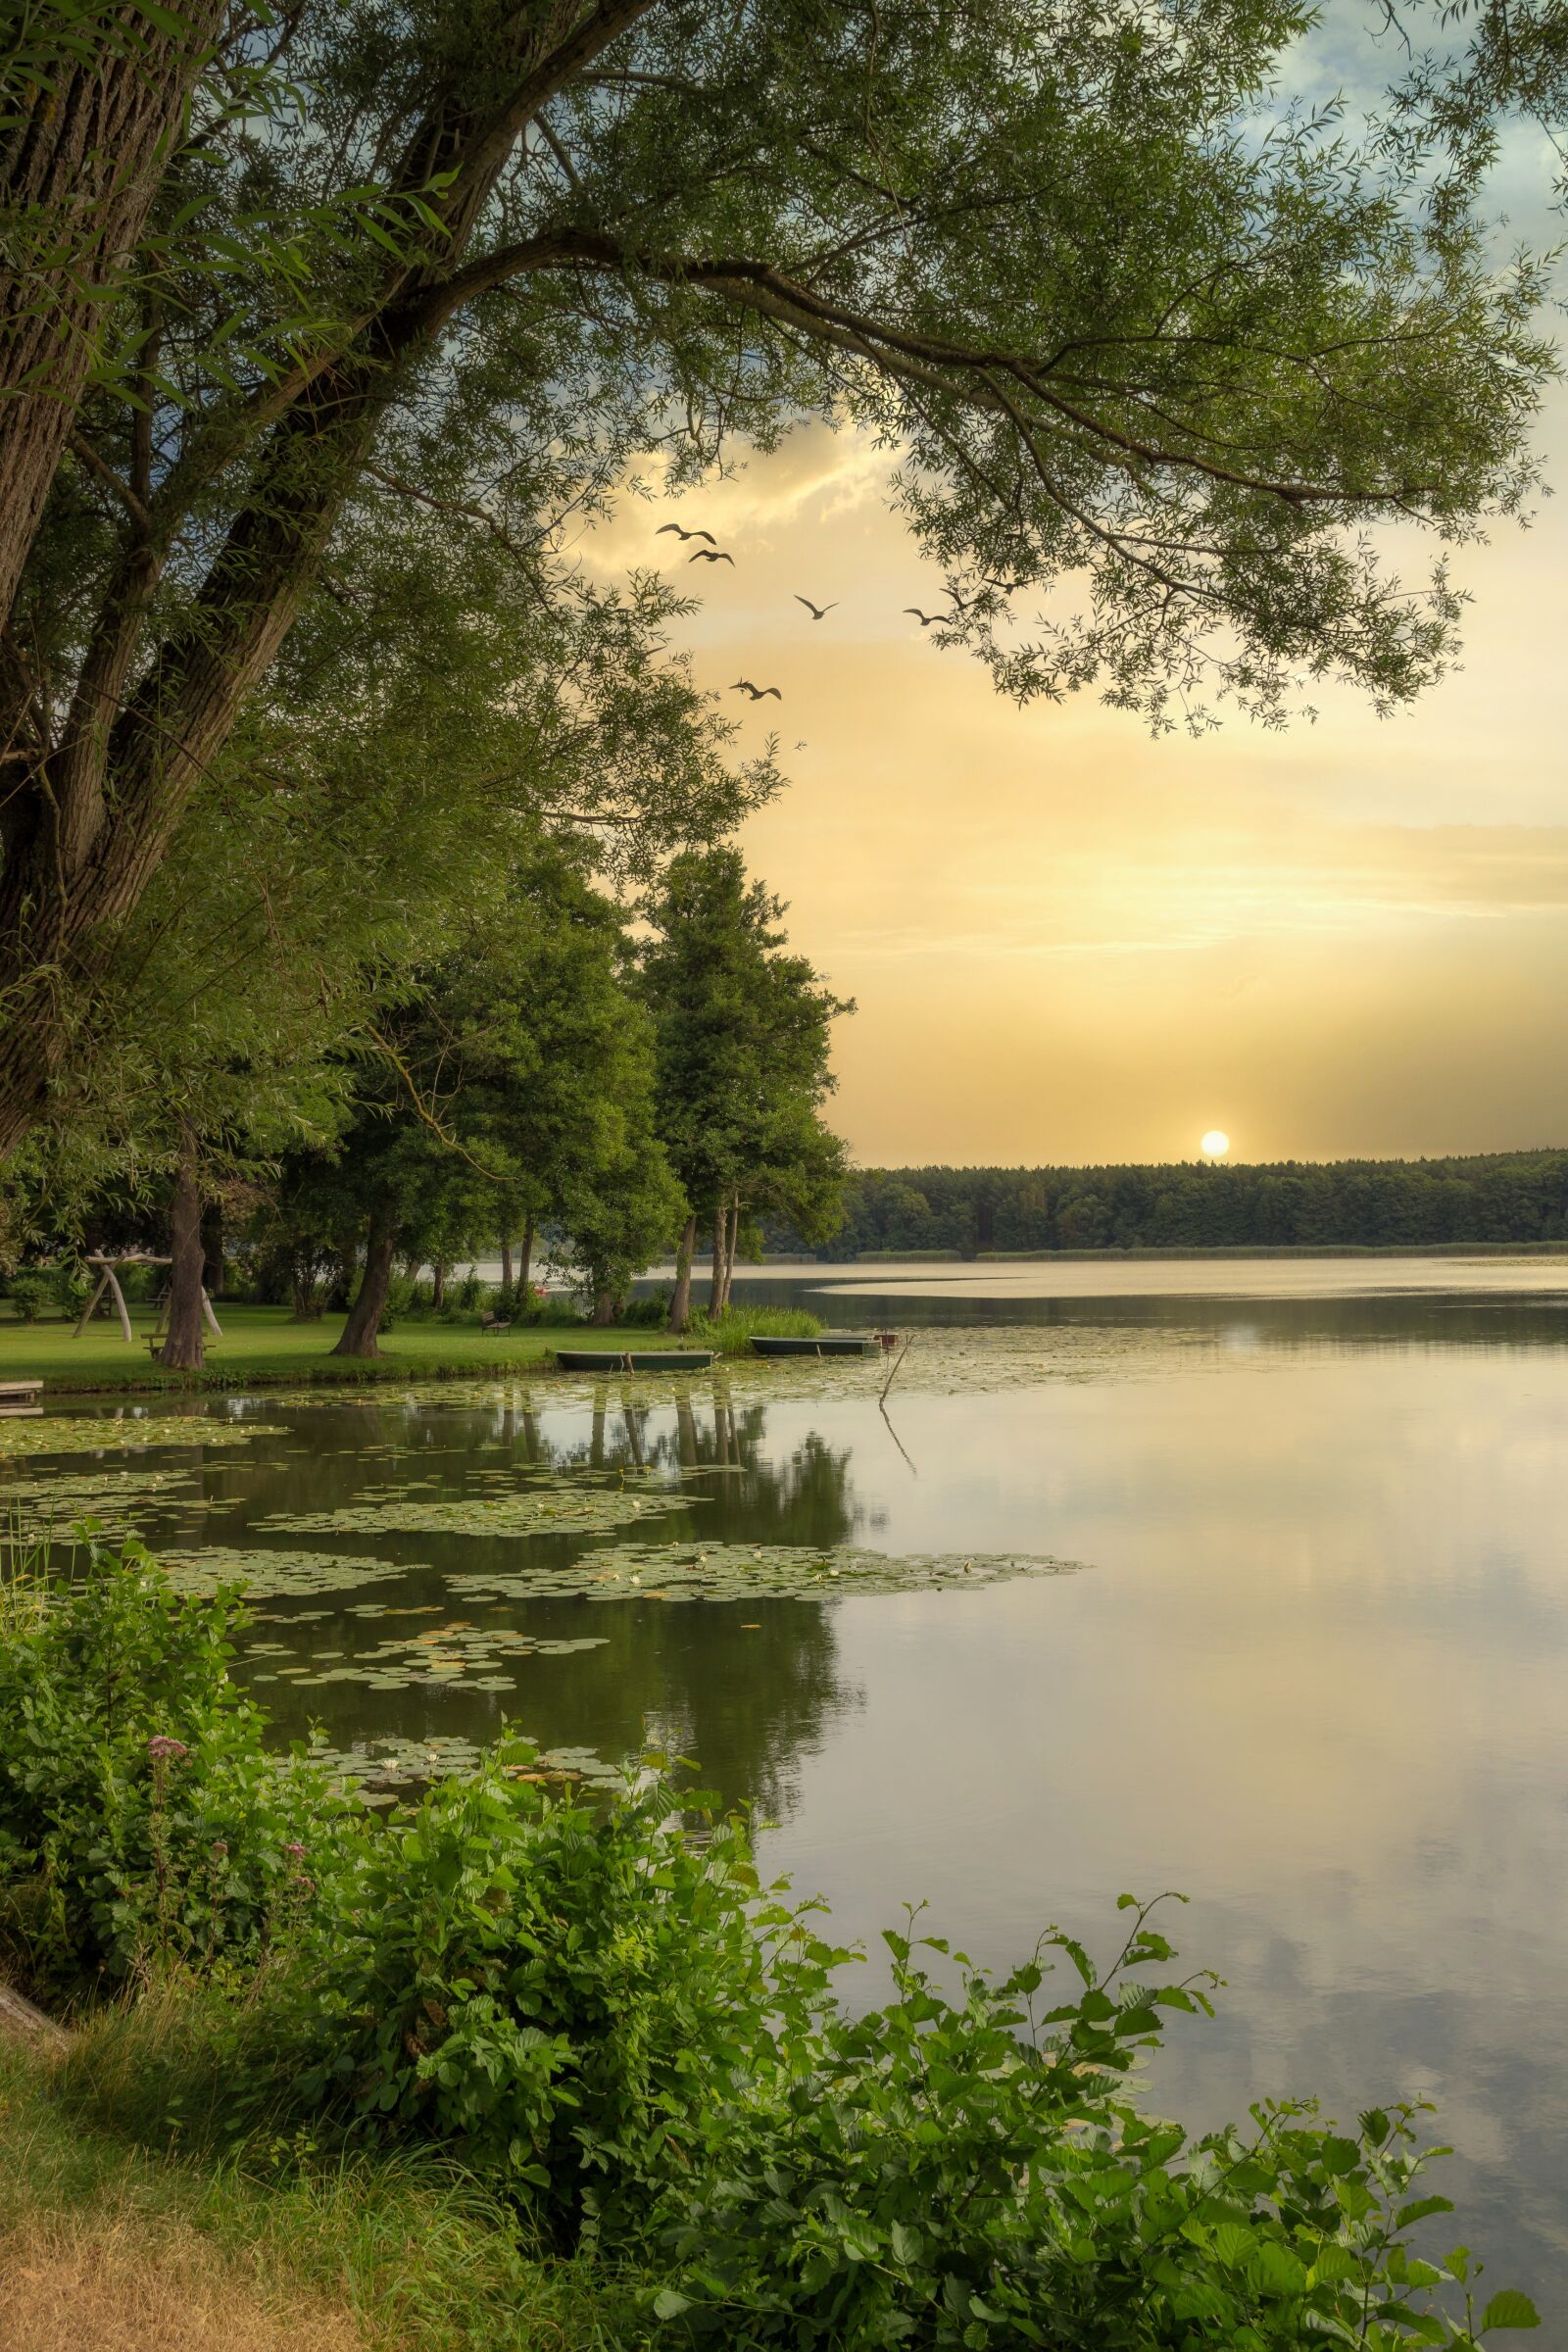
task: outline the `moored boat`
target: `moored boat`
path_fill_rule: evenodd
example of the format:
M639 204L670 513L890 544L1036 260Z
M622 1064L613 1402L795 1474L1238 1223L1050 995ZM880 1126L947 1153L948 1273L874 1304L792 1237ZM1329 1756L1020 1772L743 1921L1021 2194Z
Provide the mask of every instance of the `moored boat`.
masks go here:
M713 1351L670 1348L655 1349L564 1348L555 1350L555 1363L560 1370L569 1372L695 1372L709 1369L713 1361Z

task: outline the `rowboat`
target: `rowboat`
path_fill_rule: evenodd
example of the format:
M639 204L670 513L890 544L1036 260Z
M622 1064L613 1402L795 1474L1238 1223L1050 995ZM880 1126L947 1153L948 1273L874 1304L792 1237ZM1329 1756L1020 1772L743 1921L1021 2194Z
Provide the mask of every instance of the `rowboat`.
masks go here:
M636 1350L580 1348L555 1350L555 1363L563 1372L697 1372L709 1369L713 1361L713 1351L665 1348Z
M774 1337L753 1336L749 1344L758 1356L770 1359L778 1358L865 1356L880 1351L881 1342L877 1335L834 1332L814 1337Z

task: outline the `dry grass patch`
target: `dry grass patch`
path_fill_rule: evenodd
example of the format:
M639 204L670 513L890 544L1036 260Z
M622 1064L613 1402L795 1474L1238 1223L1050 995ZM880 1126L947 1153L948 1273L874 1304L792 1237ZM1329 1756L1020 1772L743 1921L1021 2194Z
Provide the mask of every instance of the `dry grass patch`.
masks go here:
M369 2340L350 2314L300 2293L243 2278L211 2242L177 2220L128 2212L108 2218L36 2213L0 2237L0 2352L365 2352Z

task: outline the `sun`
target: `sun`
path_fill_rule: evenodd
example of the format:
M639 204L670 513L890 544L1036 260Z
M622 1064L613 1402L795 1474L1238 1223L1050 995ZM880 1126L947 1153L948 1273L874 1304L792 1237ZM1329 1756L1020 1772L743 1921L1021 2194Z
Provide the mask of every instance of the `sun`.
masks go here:
M1230 1152L1230 1139L1224 1131L1216 1129L1205 1132L1200 1141L1200 1150L1204 1156L1212 1160L1223 1158Z

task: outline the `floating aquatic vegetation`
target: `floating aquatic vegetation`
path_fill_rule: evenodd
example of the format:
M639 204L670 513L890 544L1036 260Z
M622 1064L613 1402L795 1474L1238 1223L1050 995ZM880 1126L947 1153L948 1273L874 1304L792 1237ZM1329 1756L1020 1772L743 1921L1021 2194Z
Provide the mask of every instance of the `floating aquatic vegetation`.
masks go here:
M184 1415L103 1415L62 1414L35 1420L0 1420L0 1457L201 1446L233 1446L248 1443L252 1438L287 1436L288 1432L276 1426L234 1417L198 1414Z
M465 1680L468 1688L487 1690L515 1689L515 1679L503 1670L509 1662L527 1655L556 1656L604 1645L600 1638L552 1639L535 1637L503 1625L479 1626L460 1619L414 1636L399 1635L343 1662L342 1650L321 1650L278 1672L300 1686L353 1683L375 1690L439 1687Z
M578 1536L608 1532L663 1513L690 1508L697 1498L671 1491L638 1493L618 1486L587 1487L576 1481L548 1480L503 1494L420 1499L395 1494L384 1499L366 1499L335 1510L302 1514L280 1514L260 1523L262 1530L296 1533L409 1533L520 1538L545 1535Z
M375 1557L261 1547L217 1546L161 1552L158 1556L175 1590L196 1594L209 1594L221 1585L243 1582L252 1598L301 1597L346 1591L369 1583L401 1578L412 1572L411 1565Z
M457 1735L438 1735L425 1740L391 1735L374 1737L345 1749L314 1748L312 1762L390 1788L413 1787L476 1770L488 1752L480 1744ZM618 1785L623 1777L618 1767L606 1764L594 1750L578 1746L539 1750L514 1768L518 1777L582 1781L599 1785Z
M28 1544L69 1540L75 1521L92 1520L115 1541L134 1533L147 1511L196 1500L193 1474L187 1470L162 1469L66 1473L34 1479L0 1479L0 1542Z
M518 1599L571 1595L597 1600L637 1599L674 1601L844 1596L856 1592L887 1593L939 1589L963 1589L986 1583L1076 1573L1080 1564L1038 1555L991 1554L887 1555L849 1545L825 1546L627 1543L589 1550L568 1566L525 1568L514 1572L458 1572L448 1579L450 1591L472 1598Z

